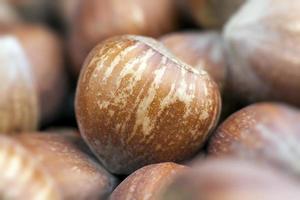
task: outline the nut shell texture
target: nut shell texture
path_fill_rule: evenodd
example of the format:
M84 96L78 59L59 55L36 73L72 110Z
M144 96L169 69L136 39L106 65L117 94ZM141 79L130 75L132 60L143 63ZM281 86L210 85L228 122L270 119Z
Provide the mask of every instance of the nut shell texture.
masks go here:
M247 2L242 8L229 22L226 26L224 33L225 45L227 49L229 61L229 74L230 86L235 94L244 100L252 102L271 100L282 101L300 106L300 60L299 56L300 48L300 29L298 29L298 24L300 17L299 8L300 10L300 1L286 0L288 1L274 0L253 0Z
M164 189L176 176L184 171L187 167L173 163L161 163L159 164L155 164L144 167L136 171L128 177L115 189L110 198L110 200L125 200L138 199L157 200L158 196Z
M299 183L277 170L270 167L251 162L232 159L209 159L201 161L189 170L187 170L174 179L167 189L162 198L157 198L160 200L211 200L255 200L259 199L268 200L272 200L291 199L295 200L299 198Z
M1 82L0 87L0 131L4 133L20 132L25 131L31 131L36 129L38 124L38 112L37 94L34 88L34 81L32 77L31 68L26 57L24 52L19 43L15 38L6 36L8 37L0 37L0 78Z
M192 32L172 33L165 36L160 39L160 40L172 53L185 62L196 69L205 70L207 71L219 86L222 90L225 84L226 75L226 71L227 64L224 51L223 44L222 36L217 32L211 31L209 32Z
M188 158L201 148L209 135L210 130L214 127L218 119L220 110L220 95L216 84L205 71L197 71L185 64L178 61L159 43L152 39L144 37L127 35L110 39L99 45L92 51L87 59L77 87L76 104L76 114L81 133L88 144L106 168L115 173L129 173L142 166L154 163L170 161L180 161Z
M268 103L262 103L249 106L239 111L231 116L220 126L212 137L209 143L209 153L216 156L229 155L240 157L256 159L263 161L267 161L289 170L297 174L300 174L299 162L300 162L299 150L300 136L300 111L294 108L282 104Z

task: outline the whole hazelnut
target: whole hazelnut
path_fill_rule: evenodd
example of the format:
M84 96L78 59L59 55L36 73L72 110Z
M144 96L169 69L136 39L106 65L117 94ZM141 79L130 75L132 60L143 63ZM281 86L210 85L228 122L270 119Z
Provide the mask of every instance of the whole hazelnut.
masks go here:
M229 63L229 83L233 93L242 99L252 102L271 100L282 101L300 106L300 59L298 55L300 51L300 36L298 26L300 15L299 11L300 7L300 1L286 0L288 1L274 0L250 0L242 8L228 23L225 28L224 35L225 45L228 53Z
M231 116L219 127L210 140L208 150L210 155L220 156L224 155L228 155L246 158L255 159L266 162L267 161L300 175L300 166L299 168L300 157L298 151L300 140L300 111L292 107L283 104L271 103L259 103L247 107L237 112Z
M26 133L11 137L0 136L0 153L1 159L0 166L1 172L0 195L10 199L87 199L102 199L108 196L115 184L115 178L113 177L89 156L81 150L82 146L81 140L79 135L68 133L69 134L41 133Z
M41 120L43 124L47 123L55 118L60 110L62 103L67 92L67 80L64 66L63 49L61 40L56 34L47 28L39 25L25 24L19 24L19 25L4 27L0 28L0 35L7 35L7 34L15 36L20 42L23 47L32 67L33 74L35 78L35 86L38 92L41 115Z
M31 71L31 68L23 50L19 42L13 37L5 36L0 38L0 78L1 82L0 87L0 132L11 133L26 131L31 131L36 129L38 124L38 107L36 90L34 88L34 83Z
M198 151L203 145L208 137L210 132L217 123L221 107L219 88L206 72L201 70L196 70L172 56L160 43L153 39L140 36L126 35L108 39L93 49L86 60L77 86L76 103L76 112L77 120L82 136L106 168L112 172L122 174L127 174L145 165L154 163L185 160Z
M100 42L110 37L125 34L133 34L157 37L175 29L177 25L177 16L176 4L174 0L129 0L124 3L123 1L91 0L80 1L79 8L72 21L72 28L70 49L74 64L74 70L78 75L84 60L92 48Z
M160 40L174 55L196 69L206 70L212 77L222 90L225 84L226 74L226 64L227 64L223 47L223 43L222 36L218 32L212 31L208 31L206 32L192 32L172 33L162 37Z
M228 159L212 159L204 160L195 165L192 169L186 170L182 173L178 175L162 194L159 200L221 200L256 200L260 199L267 200L298 199L300 194L299 189L299 183L290 177L283 174L269 166L259 164L240 160Z
M223 26L231 17L247 0L194 0L187 0L188 7L192 15L198 24L205 27L212 28L222 28Z
M146 166L136 171L125 179L119 186L115 189L110 197L110 200L142 199L153 200L157 200L159 193L164 190L164 189L176 176L184 171L187 167L173 163L161 163L159 164L155 164Z

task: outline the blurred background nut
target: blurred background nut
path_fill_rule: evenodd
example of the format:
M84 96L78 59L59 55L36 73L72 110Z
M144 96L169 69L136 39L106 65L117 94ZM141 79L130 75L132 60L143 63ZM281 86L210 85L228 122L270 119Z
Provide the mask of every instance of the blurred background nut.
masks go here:
M20 42L23 47L25 52L32 67L33 74L35 78L35 86L38 92L39 102L40 103L41 119L42 124L51 122L57 115L62 107L63 102L67 92L67 79L64 67L64 57L63 47L60 38L53 32L49 29L43 26L30 24L21 24L17 25L0 27L0 35L5 35L9 34L15 36Z
M76 103L76 115L81 134L105 167L112 172L120 174L127 174L147 164L171 161L181 161L187 159L196 153L205 143L211 131L217 123L219 117L221 106L220 92L216 84L204 70L196 70L172 56L160 43L153 39L145 37L130 35L110 38L94 48L87 58L77 86Z
M286 0L288 1L274 0L250 0L241 9L228 23L225 28L224 35L227 52L230 63L229 66L229 78L232 94L243 100L253 102L267 100L274 100L281 101L300 106L300 60L299 56L300 48L300 34L299 23L300 15L299 11L300 7L300 1Z
M138 199L157 200L158 196L164 189L168 184L172 182L175 177L187 169L187 167L173 163L162 163L156 164L146 166L140 169L133 173L124 180L114 191L110 197L110 200L123 200Z
M208 150L210 155L220 156L225 155L254 159L258 159L261 161L267 161L279 166L300 176L300 156L299 152L300 134L300 110L282 104L268 103L261 103L249 106L237 112L231 116L219 127L210 140Z
M84 60L90 50L98 43L112 36L127 34L147 35L148 36L157 37L163 34L171 31L175 29L177 25L177 20L176 3L172 0L127 0L126 2L113 0L109 1L105 0L86 0L80 2L78 11L73 19L72 25L71 42L71 56L75 65L74 71L78 74L82 66Z
M34 88L34 82L31 71L31 68L23 50L20 44L14 37L9 36L0 37L0 78L1 82L0 87L0 131L4 133L10 133L35 130L37 127L39 119L38 114L38 106L36 90Z
M113 188L116 180L81 149L86 150L78 134L70 133L25 133L18 136L10 137L0 136L0 168L1 170L0 197L6 197L9 199L105 199L109 194Z
M159 39L175 56L176 56L180 59L196 69L206 70L212 77L221 89L224 87L226 78L226 70L227 64L223 47L223 42L221 34L217 32L212 31L208 32L198 32L181 32L168 34Z
M4 25L9 24L17 23L21 21L21 19L18 13L5 1L0 1L0 26Z
M192 15L198 24L201 26L209 28L222 28L223 26L230 18L247 0L193 0L184 0L188 2L187 3Z
M299 183L291 178L268 166L264 166L256 163L231 159L209 159L201 161L191 169L184 172L176 177L163 193L162 197L158 198L160 200L223 200L274 200L291 199L295 200L299 198Z

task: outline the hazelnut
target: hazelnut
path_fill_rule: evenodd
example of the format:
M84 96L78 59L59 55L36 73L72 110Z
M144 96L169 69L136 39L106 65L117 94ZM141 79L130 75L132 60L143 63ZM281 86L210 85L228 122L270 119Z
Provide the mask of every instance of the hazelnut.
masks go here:
M75 17L76 12L79 8L79 5L81 1L85 1L83 0L53 0L53 8L61 21L62 25L64 25L67 30L65 31L68 31L68 29L71 24L73 17Z
M217 130L210 140L208 149L209 154L217 156L228 155L261 160L259 161L270 162L300 175L300 169L299 165L300 157L298 154L298 150L300 141L300 110L288 106L283 104L269 103L259 103L247 107L237 112L228 118Z
M108 39L93 49L86 60L77 86L76 103L76 115L81 134L104 166L112 172L122 174L127 174L145 165L162 162L186 160L202 147L218 120L221 107L220 94L216 84L205 71L195 69L181 62L174 57L157 41L146 37L130 35L126 35Z
M79 74L81 68L84 60L90 50L101 41L113 36L125 34L135 34L156 37L171 31L175 29L177 25L177 19L176 4L174 0L130 0L125 3L121 1L93 0L80 1L80 5L78 11L72 21L71 45L71 56L73 60L76 74Z
M300 61L299 54L300 36L298 26L300 15L299 11L300 7L300 1L286 0L288 1L274 0L250 0L242 8L227 24L224 33L224 38L230 64L229 67L229 74L230 86L234 94L244 100L252 102L271 100L282 101L300 106Z
M247 0L194 0L187 0L188 8L189 8L192 15L198 24L209 28L222 28L223 26L230 18ZM249 14L252 15L252 13Z
M107 197L113 188L115 183L115 179L90 157L81 150L81 140L79 136L75 134L35 133L25 133L14 137L0 137L0 166L1 172L0 195L10 199L97 199Z
M218 84L220 88L224 87L226 75L226 61L222 43L223 43L222 36L218 32L212 31L206 32L192 32L172 33L165 36L160 39L161 42L175 55L182 60L196 69L206 70Z
M157 200L159 193L179 174L183 172L187 167L173 163L161 163L159 164L155 164L146 166L138 170L125 179L114 191L109 199L112 200L138 199Z
M23 24L13 26L5 27L0 28L0 35L4 35L9 34L14 36L19 39L32 66L32 69L36 82L35 86L37 90L40 104L41 118L42 123L44 124L54 119L58 113L61 107L61 105L67 92L67 80L64 65L62 44L60 38L53 32L47 28L39 25Z
M300 194L299 189L299 183L290 177L283 174L269 166L261 165L255 163L238 160L230 159L227 158L218 160L214 159L203 160L191 169L185 171L176 177L163 193L159 199L160 200L211 200L256 200L260 199L267 200L298 199Z
M38 123L38 107L36 89L35 91L30 65L20 44L14 37L6 36L4 37L0 37L0 77L1 81L0 88L0 132L10 133L36 130Z

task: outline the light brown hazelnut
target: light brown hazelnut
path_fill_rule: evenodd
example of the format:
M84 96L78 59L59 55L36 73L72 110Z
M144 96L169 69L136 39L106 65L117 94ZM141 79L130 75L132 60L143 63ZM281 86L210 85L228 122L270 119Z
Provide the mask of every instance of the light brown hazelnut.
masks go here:
M250 159L257 159L264 162L269 162L299 175L300 175L300 166L299 168L300 157L298 151L300 140L300 110L283 104L269 103L259 103L247 107L237 112L231 116L219 127L210 140L208 150L210 155L221 156L228 155Z
M299 56L300 48L300 30L298 26L300 15L299 11L300 7L300 1L288 0L284 1L278 0L252 0L247 2L233 18L228 23L225 28L224 35L225 44L228 54L229 62L229 68L228 79L233 95L237 96L241 99L250 102L264 101L268 100L283 101L300 107L300 60Z
M7 34L15 36L20 42L24 49L32 68L33 74L35 78L35 86L38 92L41 115L41 122L44 124L49 122L55 118L62 106L62 103L67 92L67 79L64 67L63 48L60 38L53 32L47 28L39 25L25 24L19 24L19 25L0 28L0 35L7 35Z
M292 178L269 166L256 163L232 159L210 159L199 161L192 169L186 170L177 176L157 200L221 200L256 200L260 199L267 200L298 199L300 194L299 189L299 183Z
M11 199L44 199L48 200L65 199L103 199L109 195L115 184L115 178L113 177L81 149L83 144L79 135L71 133L62 134L48 133L26 133L11 137L0 136L0 168L1 170L0 197Z
M115 189L110 197L110 200L121 200L138 199L157 200L159 193L163 191L165 187L172 182L175 177L187 169L187 167L173 163L162 163L156 164L146 166L136 171L125 179L119 186Z
M225 23L230 19L247 0L187 0L187 3L192 15L198 24L205 27L212 28L222 28ZM252 15L252 13L249 14Z
M38 109L37 94L34 88L34 82L31 71L31 67L19 42L14 37L7 36L3 37L0 37L0 78L1 82L0 87L0 132L11 133L26 131L34 131L37 127L39 118L38 115Z
M173 30L176 28L177 20L176 4L174 0L130 0L125 3L121 1L93 0L85 0L80 2L78 13L76 13L72 23L71 44L71 56L74 62L74 70L78 75L84 60L91 49L100 42L110 37L125 34L133 34L157 37Z
M196 70L177 59L164 48L160 43L153 39L140 36L126 35L108 39L93 49L87 58L77 86L76 103L76 112L77 120L82 136L106 168L112 172L122 174L127 174L145 165L162 162L181 161L187 159L195 153L202 147L218 120L221 107L220 93L217 85L205 71Z
M160 40L172 53L180 59L196 69L206 70L212 77L222 90L224 86L226 78L226 70L227 64L223 47L223 42L222 37L219 33L214 31L202 32L193 32L189 31L191 32L172 33L162 37Z

